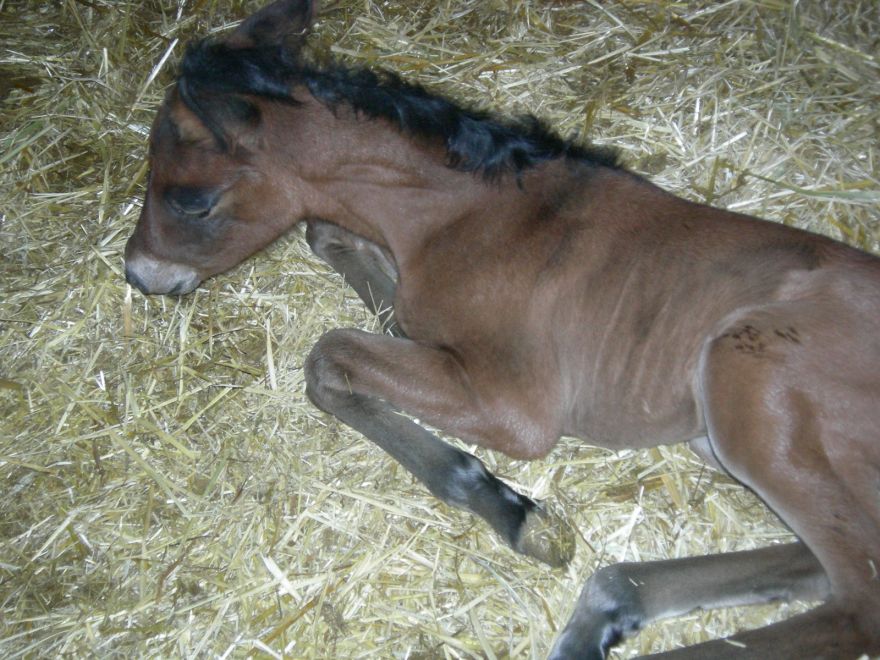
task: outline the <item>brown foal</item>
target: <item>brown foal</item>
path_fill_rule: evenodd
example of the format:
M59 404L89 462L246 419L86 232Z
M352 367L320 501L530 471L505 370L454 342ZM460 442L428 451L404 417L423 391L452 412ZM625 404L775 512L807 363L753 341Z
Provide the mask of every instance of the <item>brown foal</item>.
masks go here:
M310 400L386 450L442 500L481 515L514 549L557 566L569 561L573 548L567 527L488 472L478 460L441 440L399 411L465 440L524 460L544 457L564 433L609 448L638 448L684 441L754 491L799 536L800 542L755 551L605 567L588 581L551 657L603 658L611 644L653 620L702 608L800 598L823 600L823 605L777 624L667 654L677 658L851 658L880 648L880 259L820 236L678 199L617 165L612 154L564 142L534 120L505 121L464 109L388 74L310 66L298 56L315 8L308 0L279 0L255 14L226 38L192 45L153 126L150 150L152 168L142 214L125 250L127 280L146 294L186 294L211 275L227 270L305 220L311 248L340 272L387 327L385 335L340 328L321 337L305 365Z

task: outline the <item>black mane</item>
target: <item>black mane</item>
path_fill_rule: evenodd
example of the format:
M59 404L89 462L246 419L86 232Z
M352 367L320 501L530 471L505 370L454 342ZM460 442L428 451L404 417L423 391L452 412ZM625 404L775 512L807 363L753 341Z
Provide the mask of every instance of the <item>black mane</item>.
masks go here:
M486 112L463 109L446 98L430 93L419 85L405 82L397 74L336 66L320 69L301 65L281 49L232 49L222 43L205 40L188 47L181 65L179 88L182 100L212 132L222 147L226 147L224 123L231 120L257 122L259 112L242 95L259 96L283 103L296 104L289 91L293 84L304 84L315 98L332 108L344 104L370 118L385 118L412 135L444 140L446 146L449 166L463 171L482 172L490 178L508 170L517 174L541 162L564 157L597 166L620 167L616 151L579 145L559 137L532 115L512 120L500 119Z

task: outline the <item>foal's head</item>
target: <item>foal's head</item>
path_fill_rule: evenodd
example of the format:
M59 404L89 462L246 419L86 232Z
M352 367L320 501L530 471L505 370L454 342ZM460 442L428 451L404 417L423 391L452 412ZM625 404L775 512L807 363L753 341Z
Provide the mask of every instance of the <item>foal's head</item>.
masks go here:
M223 41L199 43L187 52L177 84L169 93L153 125L150 140L151 171L142 213L125 250L127 280L146 294L183 294L192 291L202 280L230 268L279 237L303 212L294 190L273 180L267 161L271 138L261 134L261 108L256 97L240 93L250 89L264 102L292 103L288 77L296 68L296 57L314 12L311 0L279 0L253 15Z
M497 120L485 112L467 110L393 75L336 67L315 70L298 58L305 34L312 20L314 2L307 0L279 0L254 14L224 40L201 42L189 48L181 66L180 76L161 108L151 131L150 154L152 167L142 214L126 249L126 275L129 282L145 293L186 294L202 280L230 268L273 241L299 220L325 211L328 203L311 185L333 169L320 172L314 160L329 155L351 157L361 140L375 150L375 135L366 128L343 134L326 120L346 105L358 118L381 119L408 137L445 145L447 167L493 179L509 173L516 177L539 163L560 158L587 164L617 167L616 154L563 141L532 117L512 121Z

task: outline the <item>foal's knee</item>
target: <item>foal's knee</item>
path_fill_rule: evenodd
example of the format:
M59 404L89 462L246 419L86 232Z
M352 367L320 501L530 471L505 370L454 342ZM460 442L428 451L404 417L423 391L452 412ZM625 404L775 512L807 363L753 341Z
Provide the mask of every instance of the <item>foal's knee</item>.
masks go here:
M306 385L306 395L315 406L326 412L332 412L340 396L351 393L347 365L353 353L353 347L347 336L349 330L337 329L325 333L316 343L310 352L304 365L304 373Z

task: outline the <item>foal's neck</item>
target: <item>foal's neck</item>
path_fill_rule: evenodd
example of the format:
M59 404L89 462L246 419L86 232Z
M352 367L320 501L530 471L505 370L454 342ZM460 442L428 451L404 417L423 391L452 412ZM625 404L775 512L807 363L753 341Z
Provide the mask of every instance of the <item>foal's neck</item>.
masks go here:
M399 261L404 261L437 232L453 223L524 208L530 190L540 187L549 164L540 166L520 175L505 173L488 180L479 172L465 172L449 167L445 146L439 141L410 136L385 119L366 119L344 106L331 111L310 96L290 114L290 128L298 137L289 144L290 156L297 164L297 170L313 193L313 202L307 214L332 222L390 249Z

